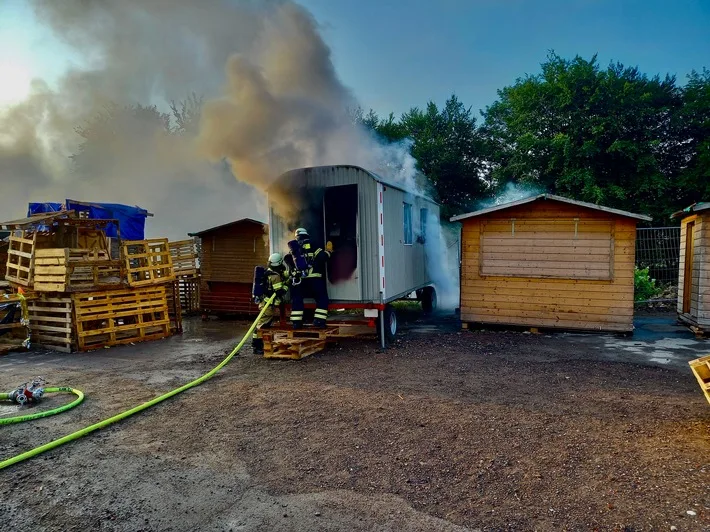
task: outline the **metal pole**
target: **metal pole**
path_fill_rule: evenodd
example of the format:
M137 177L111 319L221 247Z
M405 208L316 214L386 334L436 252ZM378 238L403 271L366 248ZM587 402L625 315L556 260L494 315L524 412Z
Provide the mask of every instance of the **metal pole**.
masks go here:
M379 310L380 322L380 331L381 347L383 350L386 349L385 331L384 316L385 314L383 310Z

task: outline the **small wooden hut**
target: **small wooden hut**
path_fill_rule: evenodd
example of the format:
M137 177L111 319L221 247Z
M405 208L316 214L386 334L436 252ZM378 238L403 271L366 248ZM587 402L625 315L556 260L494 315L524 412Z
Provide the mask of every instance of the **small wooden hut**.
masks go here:
M245 218L223 225L195 233L189 235L200 239L200 251L199 255L201 276L200 293L200 308L203 315L256 314L258 310L251 297L254 267L266 264L269 255L268 228L265 224L249 218Z
M494 324L533 327L628 332L633 331L634 271L636 227L637 220L651 221L649 217L547 194L543 194L453 217L451 221L462 222L461 289L461 320L466 328L469 323Z
M677 311L679 319L701 334L710 332L710 202L695 204L673 215L676 219L681 217L680 258Z

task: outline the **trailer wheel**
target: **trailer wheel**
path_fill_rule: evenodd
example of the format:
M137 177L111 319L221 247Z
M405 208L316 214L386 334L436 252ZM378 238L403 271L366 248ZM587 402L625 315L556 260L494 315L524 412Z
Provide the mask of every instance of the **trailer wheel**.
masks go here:
M398 327L398 322L396 313L393 307L389 304L387 304L383 312L384 320L384 335L385 344L389 344L394 341ZM380 321L378 317L376 324L378 331L380 331Z
M423 312L427 315L431 314L436 311L438 302L437 297L436 290L432 287L427 287L422 290L421 299L422 308Z

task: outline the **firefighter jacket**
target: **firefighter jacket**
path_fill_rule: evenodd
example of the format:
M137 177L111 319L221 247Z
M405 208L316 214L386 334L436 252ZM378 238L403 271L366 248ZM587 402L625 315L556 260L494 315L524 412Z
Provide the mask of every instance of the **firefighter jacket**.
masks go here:
M330 252L314 245L309 240L305 239L300 242L303 255L310 266L306 278L325 278L327 262L330 257Z
M273 302L273 305L280 305L289 288L288 284L290 279L288 270L284 267L281 271L275 270L270 267L267 268L265 273L266 281L266 297L270 297L274 293L276 293L276 297Z

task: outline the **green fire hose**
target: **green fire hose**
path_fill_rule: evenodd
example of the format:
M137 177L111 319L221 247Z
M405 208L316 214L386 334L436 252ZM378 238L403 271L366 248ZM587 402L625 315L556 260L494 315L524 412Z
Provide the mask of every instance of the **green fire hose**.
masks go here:
M161 402L182 392L199 385L211 378L229 362L239 351L243 346L245 342L253 333L259 320L267 309L272 304L275 294L263 302L265 303L259 314L241 340L224 360L212 370L195 380L142 404L70 434L0 462L0 470L31 458L69 442L80 438L90 433L108 426L149 408Z
M0 418L0 425L13 424L51 416L68 410L80 404L84 400L84 395L82 391L68 387L49 387L44 389L44 393L56 393L60 392L73 393L78 397L72 401L72 402L50 410L19 416L7 418ZM10 393L0 393L0 400L5 400L10 399Z

